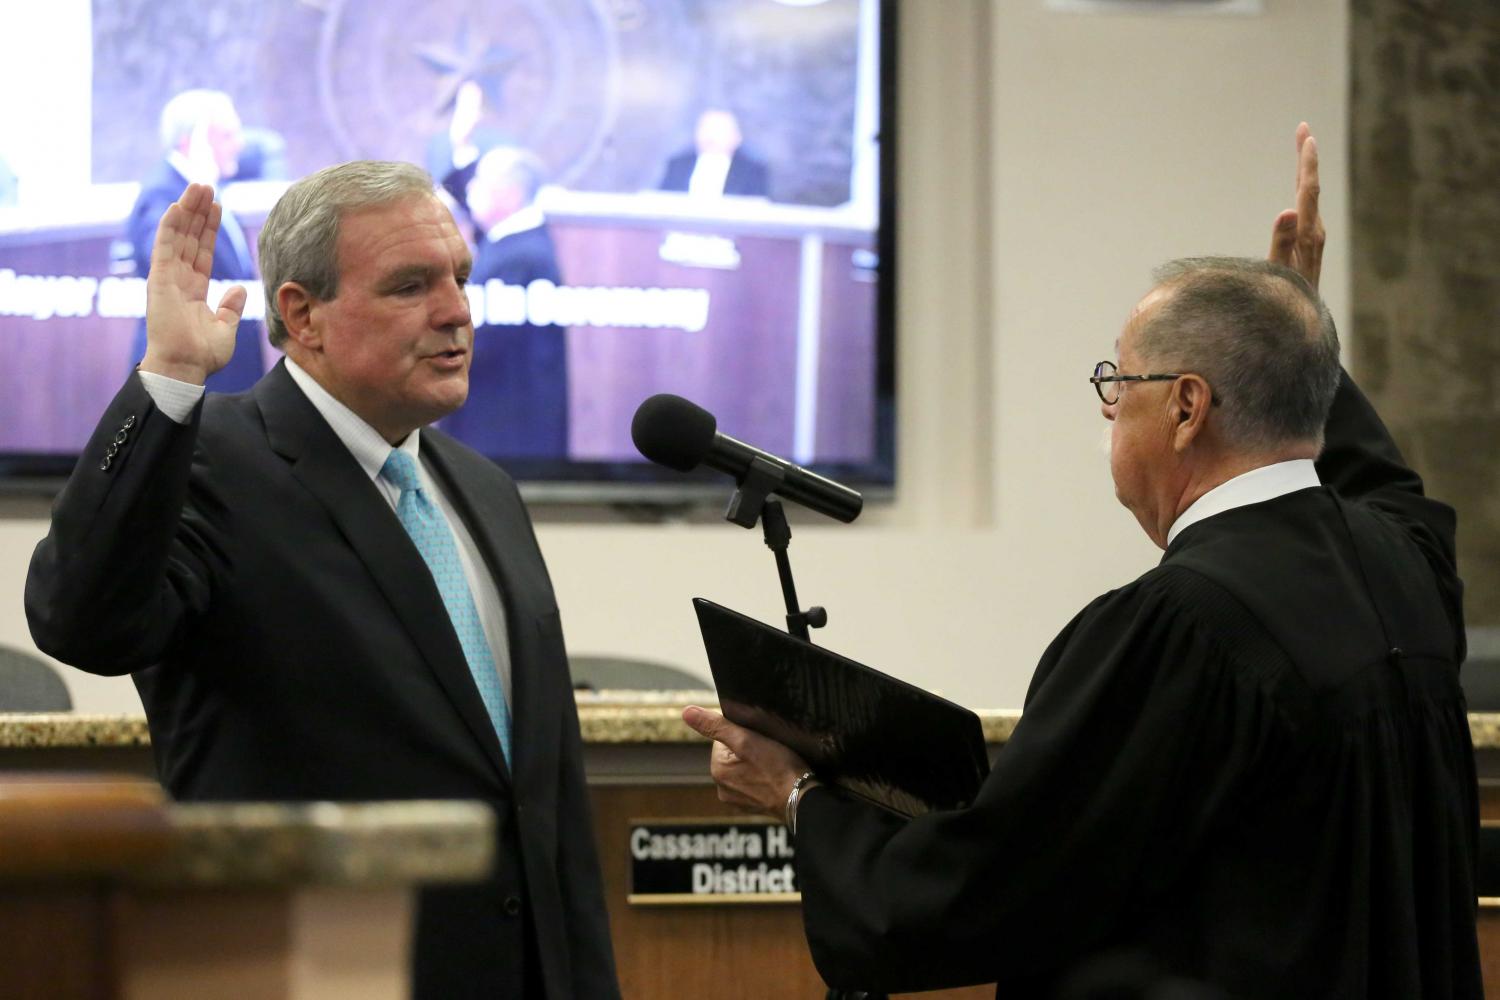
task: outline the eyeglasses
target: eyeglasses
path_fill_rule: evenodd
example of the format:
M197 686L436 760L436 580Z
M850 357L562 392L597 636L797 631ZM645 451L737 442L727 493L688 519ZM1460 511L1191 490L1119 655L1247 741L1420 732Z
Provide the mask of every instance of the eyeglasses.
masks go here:
M1134 381L1171 381L1182 377L1181 373L1169 373L1134 375L1120 374L1116 365L1109 361L1102 361L1096 364L1093 376L1088 380L1093 384L1100 399L1107 405L1112 405L1118 402L1123 383Z

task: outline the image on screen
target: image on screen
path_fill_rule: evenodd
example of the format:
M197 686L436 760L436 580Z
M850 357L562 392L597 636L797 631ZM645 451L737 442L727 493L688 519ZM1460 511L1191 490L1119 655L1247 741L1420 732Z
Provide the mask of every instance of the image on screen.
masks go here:
M721 432L860 485L893 482L890 0L382 0L57 0L4 18L0 84L19 99L0 109L0 475L0 485L54 481L67 472L99 416L142 356L150 243L160 216L191 179L213 183L225 210L209 299L238 282L251 292L234 361L210 381L209 391L243 391L281 357L266 339L255 238L271 207L293 181L328 165L359 158L411 161L427 170L472 247L476 266L467 290L476 333L468 403L439 424L530 484L642 484L679 478L644 463L629 439L634 409L653 393L678 393L716 414Z

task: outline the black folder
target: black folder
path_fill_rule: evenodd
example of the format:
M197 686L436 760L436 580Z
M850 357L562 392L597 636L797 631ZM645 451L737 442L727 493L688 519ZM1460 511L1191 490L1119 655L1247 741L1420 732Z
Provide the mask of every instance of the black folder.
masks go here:
M976 713L912 685L700 597L694 603L723 714L732 722L777 740L798 752L823 780L902 815L913 816L935 810L959 809L972 803L989 769L981 723Z

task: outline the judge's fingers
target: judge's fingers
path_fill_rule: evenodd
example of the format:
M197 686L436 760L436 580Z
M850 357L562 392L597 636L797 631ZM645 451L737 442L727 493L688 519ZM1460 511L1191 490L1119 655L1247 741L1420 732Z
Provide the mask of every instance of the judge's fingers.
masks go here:
M1294 266L1294 258L1296 246L1298 213L1295 209L1287 209L1279 213L1274 222L1268 258L1272 261L1290 267Z
M749 735L747 731L725 719L720 713L696 706L690 706L683 710L683 720L691 728L706 738L725 745L726 749L732 750L737 754L743 749L745 738Z
M735 775L747 766L733 751L721 743L715 741L710 754L710 777L723 788L729 788L735 785Z
M744 812L760 812L764 809L760 803L731 785L717 782L717 798L723 803L731 805Z
M722 716L718 713L692 704L683 710L682 717L685 724L700 735L712 740L716 738L714 733L720 723L724 721Z
M1320 274L1321 261L1326 235L1319 211L1320 186L1318 149L1315 137L1309 134L1300 144L1298 160L1296 251L1296 267L1316 288Z
M761 763L744 759L723 744L715 741L710 758L710 776L716 786L719 800L744 811L775 815L785 800L787 792Z

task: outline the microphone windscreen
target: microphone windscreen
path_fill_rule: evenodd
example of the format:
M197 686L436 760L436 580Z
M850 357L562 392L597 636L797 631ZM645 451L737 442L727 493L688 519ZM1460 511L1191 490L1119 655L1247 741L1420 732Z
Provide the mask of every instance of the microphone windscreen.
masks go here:
M631 427L632 439L639 452L650 461L684 472L696 468L707 456L713 444L716 432L716 419L711 413L688 400L672 394L659 394L646 399L637 409Z

